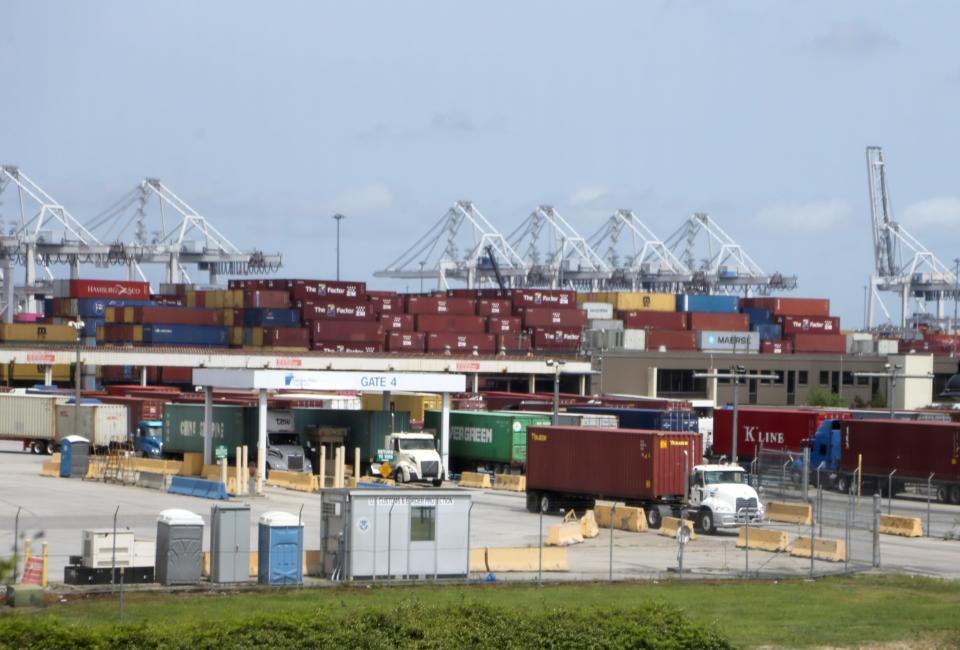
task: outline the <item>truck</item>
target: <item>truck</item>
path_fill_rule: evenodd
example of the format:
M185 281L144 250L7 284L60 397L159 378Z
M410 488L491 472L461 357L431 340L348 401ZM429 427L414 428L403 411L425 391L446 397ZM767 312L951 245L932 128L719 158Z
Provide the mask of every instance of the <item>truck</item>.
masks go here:
M850 417L849 412L809 409L751 408L738 408L737 417L737 453L739 462L749 462L758 456L760 449L772 449L788 451L800 451L803 441L811 437L823 421ZM713 415L713 436L712 457L719 458L723 456L732 457L732 447L733 409L724 407L715 409Z
M433 435L427 432L397 432L389 435L385 442L387 448L381 457L391 468L390 477L400 484L411 482L431 482L435 488L441 486L445 476L442 460L436 448L436 441Z
M315 431L327 428L346 430L347 458L352 459L354 449L359 447L361 451L361 464L360 473L368 473L373 466L379 466L378 456L382 457L382 452L388 449L388 437L395 431L411 431L409 412L400 411L302 408L293 410L295 428L300 432ZM328 456L332 450L327 449Z
M129 439L130 447L139 455L144 457L158 459L163 457L163 443L162 439L163 425L163 420L145 420L137 423L130 435Z
M702 459L702 439L698 433L552 426L528 428L526 505L528 512L547 512L593 508L597 499L624 501L626 505L643 507L649 528L659 529L663 516L690 516L699 530L711 534L722 528L731 528L747 522L760 523L764 516L764 508L756 491L746 481L746 473L740 466L725 464L703 464Z
M449 420L450 442L450 466L455 471L464 471L488 470L503 474L511 470L522 470L526 463L527 427L538 425L551 425L551 416L546 413L534 413L467 411L450 411ZM440 434L442 411L427 410L424 422L424 431L431 431L435 436Z
M129 439L128 416L127 407L123 405L94 403L87 403L87 399L81 401L79 415L79 430L74 430L75 414L75 407L71 399L56 405L56 438L57 442L71 435L78 435L88 439L93 447L104 449L125 446Z
M67 401L62 397L51 396L4 393L0 395L0 440L13 441L22 443L23 449L35 454L52 453L56 446L56 408L58 403Z
M856 476L862 491L876 491L885 495L890 489L890 473L896 470L892 484L893 495L904 491L909 484L926 485L931 474L938 501L960 505L960 423L913 420L883 419L835 419L823 421L813 436L803 444L810 449L811 481L816 480L817 468L821 467L821 478L826 474L828 486L843 492L848 492ZM795 472L802 472L802 460L796 460L794 466Z

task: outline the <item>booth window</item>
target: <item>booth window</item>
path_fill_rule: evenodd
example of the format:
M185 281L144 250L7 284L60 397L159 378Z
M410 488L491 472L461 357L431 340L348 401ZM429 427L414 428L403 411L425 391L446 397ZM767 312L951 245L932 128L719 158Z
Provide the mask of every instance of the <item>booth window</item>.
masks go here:
M436 506L415 506L411 508L411 542L422 541L435 541L435 522Z

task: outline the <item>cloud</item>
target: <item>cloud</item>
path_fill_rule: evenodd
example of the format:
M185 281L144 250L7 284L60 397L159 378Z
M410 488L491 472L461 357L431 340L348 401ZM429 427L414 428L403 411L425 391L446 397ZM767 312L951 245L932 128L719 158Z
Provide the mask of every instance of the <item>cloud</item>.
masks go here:
M852 220L853 210L850 204L843 200L834 199L797 203L776 203L761 209L753 220L758 227L775 232L807 233L824 232L844 226Z
M429 125L431 130L439 132L456 133L469 133L475 131L477 127L473 121L465 114L458 111L443 111L435 114L432 118Z
M572 206L581 206L590 204L595 202L608 194L607 189L601 186L589 185L578 188L572 193L568 199L568 204Z
M348 216L355 215L359 216L379 213L391 207L394 202L394 198L389 188L384 183L374 183L361 186L343 189L328 203L329 211L342 213Z
M836 54L851 55L864 55L897 48L899 45L898 41L887 33L874 29L860 22L854 21L835 22L826 34L816 37L813 41L813 46L819 50Z
M908 228L924 229L945 228L955 228L960 222L960 197L939 197L921 201L913 204L904 209L902 213L903 217L901 221Z

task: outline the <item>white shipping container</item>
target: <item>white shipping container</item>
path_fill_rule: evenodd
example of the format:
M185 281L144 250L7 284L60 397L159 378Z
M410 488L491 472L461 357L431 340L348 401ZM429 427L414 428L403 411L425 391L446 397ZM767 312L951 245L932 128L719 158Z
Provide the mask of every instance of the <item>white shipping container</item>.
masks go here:
M614 319L592 319L588 321L587 330L600 330L621 331L624 329L623 325L623 321Z
M580 305L580 309L585 311L586 315L589 320L600 319L613 319L613 306L611 303L601 302L585 302Z
M126 442L128 437L128 414L126 405L102 404L81 404L79 416L79 426L80 430L77 434L91 441L92 445L98 447L106 447L113 443L122 444ZM57 441L74 434L74 404L58 404L56 411L56 429Z
M623 334L623 349L632 350L646 350L646 329L624 329Z
M697 332L698 349L702 351L719 352L733 352L754 353L759 352L760 340L758 332L727 331L713 331L705 330Z
M894 339L879 339L874 342L876 352L881 355L898 354L899 352L899 341Z
M43 395L22 395L0 394L0 439L23 440L27 439L46 440L54 440L56 429L56 410L57 402L65 400Z

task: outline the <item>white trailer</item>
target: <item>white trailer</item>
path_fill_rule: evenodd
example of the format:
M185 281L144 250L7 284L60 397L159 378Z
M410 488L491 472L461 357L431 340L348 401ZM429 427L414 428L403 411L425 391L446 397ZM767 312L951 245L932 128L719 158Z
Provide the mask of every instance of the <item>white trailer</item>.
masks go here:
M44 395L0 394L0 440L4 440L22 442L24 449L36 453L47 453L52 451L56 443L56 410L58 402L64 402L64 399Z
M125 444L128 439L128 414L126 405L104 404L81 404L79 416L79 432L74 432L74 404L61 403L57 405L56 414L56 437L57 441L75 433L89 440L94 447L102 448Z

